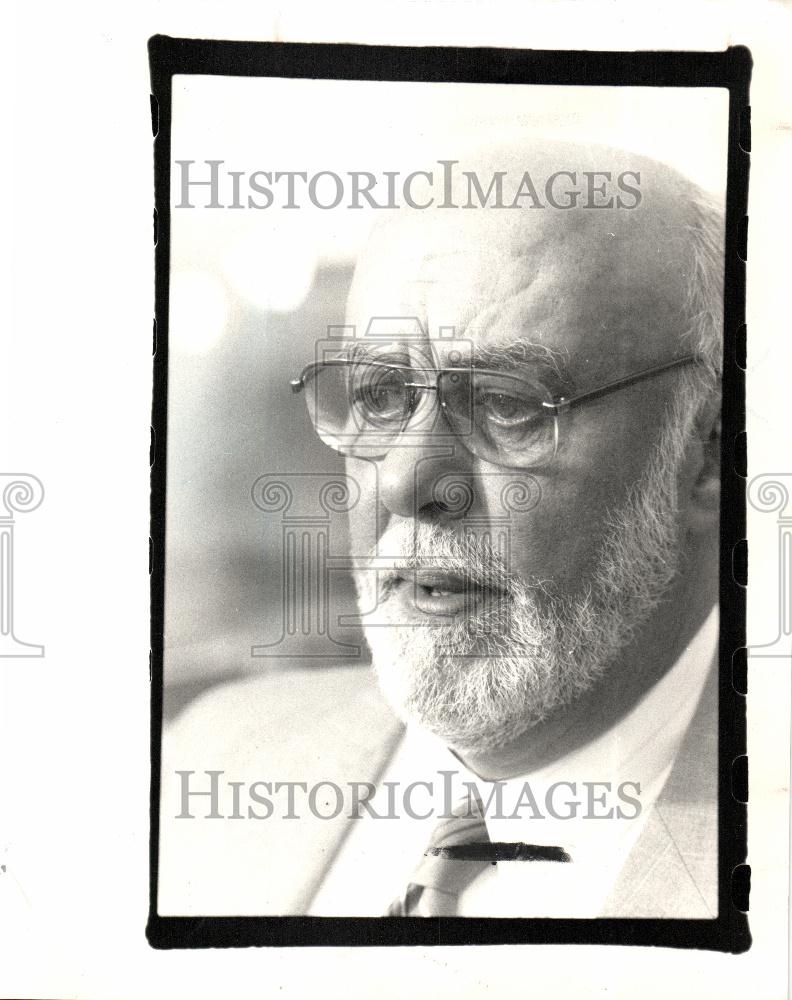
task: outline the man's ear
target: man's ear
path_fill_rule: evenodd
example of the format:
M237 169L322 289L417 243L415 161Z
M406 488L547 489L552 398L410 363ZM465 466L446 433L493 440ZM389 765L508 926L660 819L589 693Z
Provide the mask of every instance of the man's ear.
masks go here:
M697 419L695 437L698 448L698 470L690 493L690 528L695 531L709 530L718 524L720 511L721 449L721 396L718 391L703 408Z

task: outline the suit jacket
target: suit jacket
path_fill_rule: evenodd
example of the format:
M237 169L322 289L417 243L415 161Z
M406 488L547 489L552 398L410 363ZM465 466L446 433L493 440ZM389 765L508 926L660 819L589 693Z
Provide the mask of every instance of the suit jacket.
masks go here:
M381 697L371 670L357 665L276 670L208 691L194 702L163 735L159 899L160 915L233 915L304 914L351 827L348 805L333 819L319 819L307 808L306 791L296 785L292 818L285 818L289 782L304 783L307 790L328 781L347 791L351 782L377 782L394 752L404 730ZM670 776L605 903L601 916L713 918L717 913L717 671L712 670ZM313 804L325 816L333 812L334 793L327 783ZM277 809L265 819L267 809L262 800L271 800Z

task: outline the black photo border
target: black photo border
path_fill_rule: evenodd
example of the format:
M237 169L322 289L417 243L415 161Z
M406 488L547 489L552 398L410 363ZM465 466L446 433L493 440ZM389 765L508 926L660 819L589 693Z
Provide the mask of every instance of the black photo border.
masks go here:
M746 864L747 828L745 677L746 576L745 421L744 338L747 205L750 141L749 94L752 60L748 48L734 47L721 52L661 52L547 51L488 48L372 46L179 39L157 34L149 40L154 144L156 274L153 373L150 570L151 574L151 658L150 907L146 933L149 943L158 949L262 946L528 944L611 944L705 949L733 953L745 952L751 944L747 915L751 871ZM175 74L393 81L720 88L729 90L728 158L726 224L720 582L719 705L719 911L713 920L650 919L336 918L298 916L226 917L163 917L157 913L161 738L163 711L163 655L167 425L171 82Z

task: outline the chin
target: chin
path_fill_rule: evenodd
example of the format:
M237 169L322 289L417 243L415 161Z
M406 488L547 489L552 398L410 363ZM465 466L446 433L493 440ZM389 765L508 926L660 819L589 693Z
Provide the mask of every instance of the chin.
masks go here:
M463 653L454 642L454 628L410 628L397 626L370 630L374 634L368 637L372 650L373 664L383 693L399 717L407 724L419 726L453 748L465 751L484 751L505 747L543 720L557 704L558 691L546 664L530 652L522 656L485 650L471 642Z

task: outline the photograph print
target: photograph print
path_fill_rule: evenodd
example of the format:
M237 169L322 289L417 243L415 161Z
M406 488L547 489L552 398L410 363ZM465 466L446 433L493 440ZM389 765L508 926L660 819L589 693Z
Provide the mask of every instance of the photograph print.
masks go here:
M729 568L742 506L725 446L743 428L733 342L742 280L732 246L743 178L734 129L747 83L739 58L652 53L590 64L528 52L188 42L151 41L158 213L153 495L152 943L160 945L606 941L744 950L748 927L732 901L731 871L740 863L739 808L730 791L739 707L730 672L745 616Z

